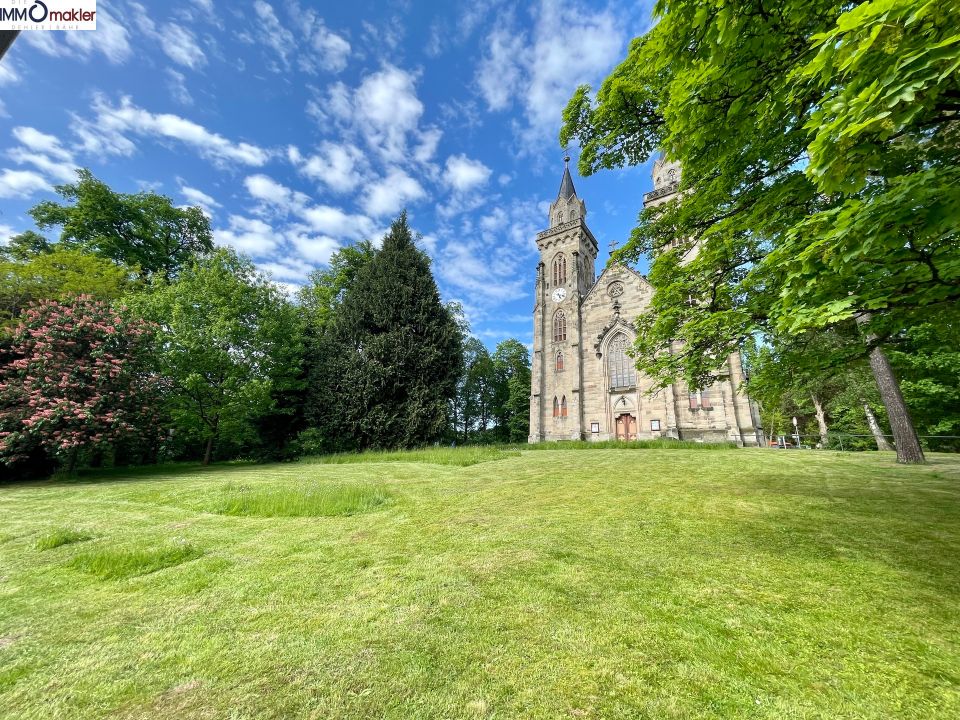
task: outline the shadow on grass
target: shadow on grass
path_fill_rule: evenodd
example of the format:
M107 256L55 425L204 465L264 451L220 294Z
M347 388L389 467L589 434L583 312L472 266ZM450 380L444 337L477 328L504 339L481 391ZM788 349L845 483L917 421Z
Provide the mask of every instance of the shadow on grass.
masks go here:
M167 480L189 475L214 474L218 476L234 471L242 471L261 464L251 461L227 461L204 466L197 462L181 462L136 466L105 468L87 468L80 470L75 475L56 474L48 478L16 481L0 481L0 489L61 486L80 486L107 483L138 481L152 479Z

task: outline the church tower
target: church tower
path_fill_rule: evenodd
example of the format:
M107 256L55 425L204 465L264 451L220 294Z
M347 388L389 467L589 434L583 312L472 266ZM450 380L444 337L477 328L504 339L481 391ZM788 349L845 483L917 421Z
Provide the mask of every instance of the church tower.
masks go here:
M564 170L557 198L550 206L547 229L537 234L537 245L540 252L535 291L533 364L530 417L530 441L580 439L583 435L583 383L582 348L584 341L581 307L583 299L594 285L598 243L584 221L587 213L585 203L577 195L569 169L570 158L566 156Z

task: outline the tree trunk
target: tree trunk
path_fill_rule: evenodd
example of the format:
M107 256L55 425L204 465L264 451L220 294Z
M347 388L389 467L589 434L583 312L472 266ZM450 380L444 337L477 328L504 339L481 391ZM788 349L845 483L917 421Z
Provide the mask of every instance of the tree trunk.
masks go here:
M897 462L909 464L925 464L925 457L898 382L887 357L880 348L876 347L871 352L869 358L872 371L886 409L896 447Z
M907 464L925 464L925 457L898 382L888 359L879 346L873 348L869 355L870 366L888 417L896 448L897 462ZM869 321L869 314L865 314L857 318L858 325ZM867 342L872 342L875 338L868 335Z
M878 451L891 451L894 449L890 444L885 435L884 435L872 409L868 403L863 403L863 406L869 428L875 439Z
M824 408L819 398L815 395L810 395L815 409L815 416L818 424L821 447L826 450L829 441L828 436L828 428Z
M209 465L212 455L213 440L214 439L212 434L207 441L204 458L202 464L205 466Z

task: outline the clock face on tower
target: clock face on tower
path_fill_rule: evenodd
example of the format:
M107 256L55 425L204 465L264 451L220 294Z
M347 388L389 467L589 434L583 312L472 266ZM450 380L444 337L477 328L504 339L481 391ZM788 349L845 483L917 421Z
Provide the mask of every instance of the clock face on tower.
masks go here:
M555 303L560 303L565 299L566 295L566 289L561 287L554 290L552 294L552 298Z

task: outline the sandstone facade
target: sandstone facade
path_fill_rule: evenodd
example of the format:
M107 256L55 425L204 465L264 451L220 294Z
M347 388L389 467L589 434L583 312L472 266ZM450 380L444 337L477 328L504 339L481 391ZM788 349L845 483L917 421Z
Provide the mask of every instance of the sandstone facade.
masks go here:
M649 305L654 290L644 276L623 265L610 265L596 278L597 242L586 224L586 204L576 194L569 168L565 168L559 195L550 208L549 227L536 238L542 256L537 268L529 441L635 439L666 437L709 442L732 441L744 446L762 444L758 410L740 388L744 376L739 354L731 355L710 386L699 391L678 383L654 392L651 380L638 372L627 352L636 337L632 321ZM674 197L679 185L679 167L660 161L654 168L655 189L645 197L645 204L658 204Z

